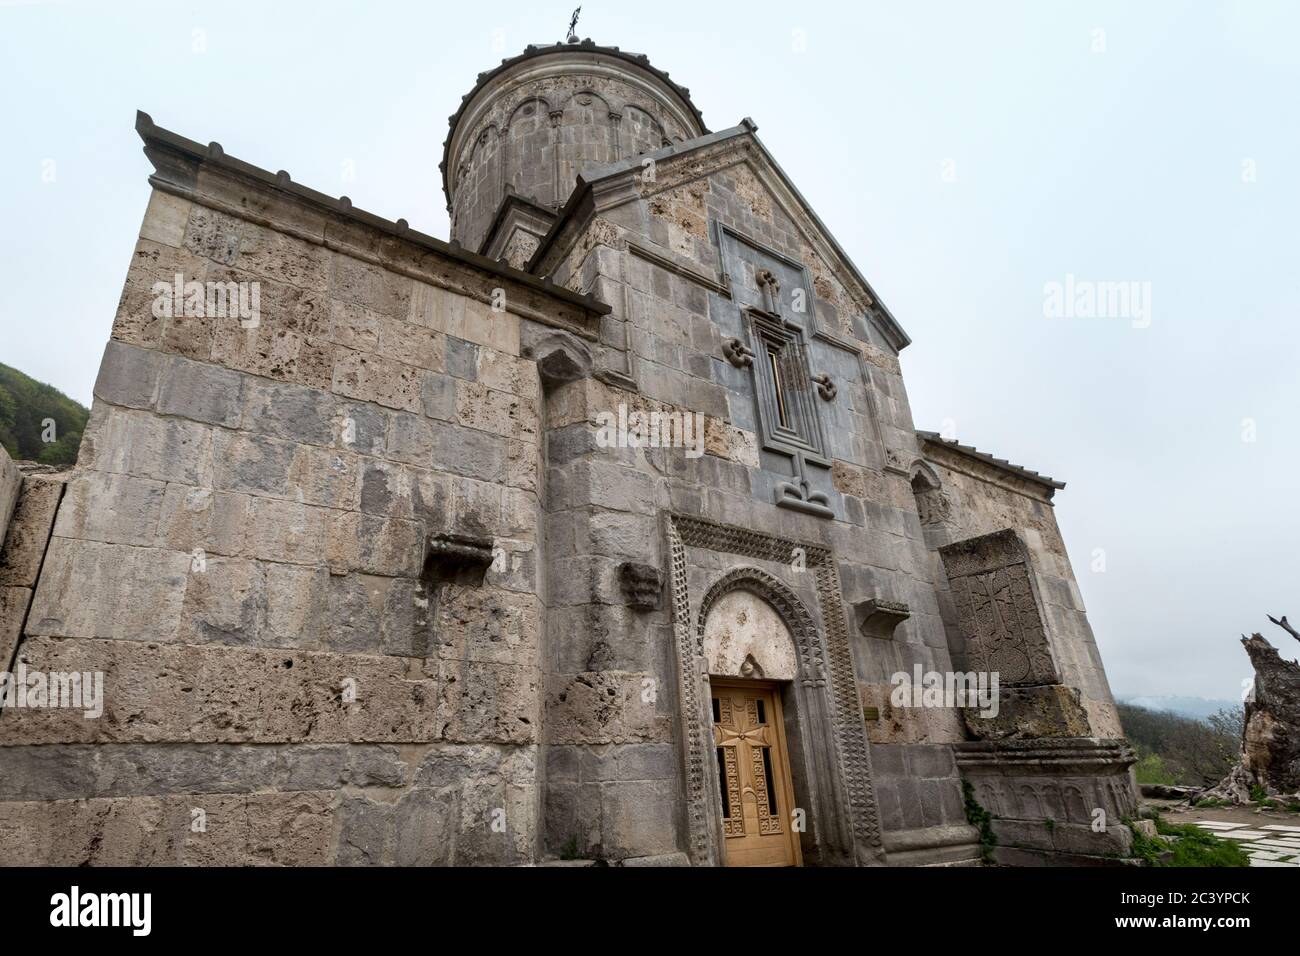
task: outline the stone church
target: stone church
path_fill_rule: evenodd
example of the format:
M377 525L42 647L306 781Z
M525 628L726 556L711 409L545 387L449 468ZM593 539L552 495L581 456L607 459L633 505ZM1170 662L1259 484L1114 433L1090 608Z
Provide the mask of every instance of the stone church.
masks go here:
M909 337L762 142L752 121L710 131L686 89L638 54L573 39L529 48L481 75L452 117L441 165L452 233L447 243L163 128L137 115L153 188L105 349L78 465L53 476L5 464L0 496L0 645L8 675L0 721L0 864L349 864L888 865L1098 863L1128 856L1136 804L1127 746L1052 507L1061 482L915 427L899 367Z

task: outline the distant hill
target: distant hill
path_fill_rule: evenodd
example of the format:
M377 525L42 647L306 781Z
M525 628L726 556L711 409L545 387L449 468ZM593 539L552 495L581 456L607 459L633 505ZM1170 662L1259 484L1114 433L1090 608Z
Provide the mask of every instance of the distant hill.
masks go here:
M1136 751L1139 759L1135 767L1138 782L1198 786L1213 785L1223 778L1235 763L1240 752L1244 711L1240 705L1235 705L1205 719L1185 716L1166 710L1150 710L1127 703L1120 703L1117 709L1125 735ZM1152 698L1159 701L1172 701L1178 698Z
M1240 701L1194 697L1166 696L1119 697L1118 702L1125 703L1151 711L1172 713L1196 719L1204 719L1222 710L1230 710L1240 705Z
M0 364L0 443L13 459L33 460L52 465L70 465L75 463L83 431L89 416L89 410L49 385L39 382L13 368ZM43 433L48 434L46 419L53 419L53 442L44 441Z

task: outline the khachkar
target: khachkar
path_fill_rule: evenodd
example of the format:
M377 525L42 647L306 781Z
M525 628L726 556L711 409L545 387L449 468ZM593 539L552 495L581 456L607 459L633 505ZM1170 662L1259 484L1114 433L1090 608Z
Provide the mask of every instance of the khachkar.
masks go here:
M578 41L530 49L483 74L452 117L442 170L453 225L450 243L388 221L137 117L153 189L103 360L79 464L61 478L5 472L0 502L9 526L0 565L3 653L11 668L102 688L102 708L29 706L0 713L2 863L523 863L569 857L625 862L951 863L980 859L980 834L967 822L962 780L989 813L1006 862L1121 857L1135 801L1116 713L1051 506L1061 483L914 428L897 360L909 338L745 121L710 132L686 90L640 55ZM901 677L1003 676L978 707L898 693Z

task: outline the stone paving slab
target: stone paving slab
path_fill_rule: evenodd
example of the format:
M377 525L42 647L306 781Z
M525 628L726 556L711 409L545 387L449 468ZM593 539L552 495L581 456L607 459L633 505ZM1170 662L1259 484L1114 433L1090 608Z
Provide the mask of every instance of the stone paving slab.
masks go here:
M1293 832L1300 833L1300 827L1281 825L1269 825L1256 829L1242 824L1222 821L1202 820L1194 824L1221 837L1242 841L1242 848L1249 854L1251 867L1279 866L1284 867L1300 867L1300 839L1289 835Z

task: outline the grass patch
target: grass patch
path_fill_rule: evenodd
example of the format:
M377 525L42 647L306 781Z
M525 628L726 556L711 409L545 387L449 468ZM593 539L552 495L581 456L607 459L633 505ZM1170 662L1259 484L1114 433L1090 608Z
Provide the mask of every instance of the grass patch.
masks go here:
M1249 867L1249 856L1236 842L1223 839L1193 824L1182 825L1172 824L1157 816L1155 820L1158 837L1151 838L1134 829L1132 855L1143 860L1147 865L1161 867Z
M993 863L993 848L996 844L996 839L991 826L992 815L979 804L975 797L973 786L967 781L963 779L962 784L965 812L968 822L979 830L980 836L981 859L986 863Z

